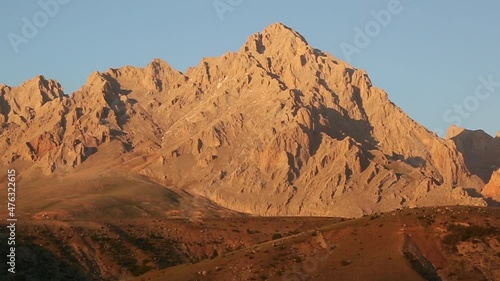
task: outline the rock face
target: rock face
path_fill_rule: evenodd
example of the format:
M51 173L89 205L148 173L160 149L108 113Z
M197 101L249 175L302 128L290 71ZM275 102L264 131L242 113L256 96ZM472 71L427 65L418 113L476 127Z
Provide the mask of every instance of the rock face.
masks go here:
M463 155L467 168L473 173L481 177L481 178L485 183L489 182L492 175L500 166L500 137L493 137L481 130L473 131L454 126L451 126L448 131L446 138L451 140L456 144L457 148Z
M125 67L91 75L85 86L70 96L65 96L57 82L38 77L16 88L0 86L0 96L2 125L0 143L3 154L1 165L20 167L26 176L43 174L53 176L95 169L96 173L120 169L146 176L164 184L202 195L226 208L258 215L310 215L355 216L403 207L460 204L485 205L482 199L469 197L463 189L470 188L480 191L484 184L480 178L470 173L454 140L443 140L410 118L390 100L384 91L372 85L367 73L310 46L300 34L279 23L270 26L261 33L252 35L238 52L203 60L184 74L174 70L161 60L154 60L146 68Z
M500 169L498 170L492 174L490 182L485 186L482 192L483 196L494 199L495 201L500 202Z

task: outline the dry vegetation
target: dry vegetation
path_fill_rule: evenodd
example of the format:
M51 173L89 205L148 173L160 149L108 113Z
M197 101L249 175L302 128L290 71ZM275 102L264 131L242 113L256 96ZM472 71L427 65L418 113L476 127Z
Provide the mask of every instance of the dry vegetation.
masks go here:
M411 209L367 216L352 220L329 218L270 218L246 217L208 218L196 221L178 219L162 220L158 219L118 220L111 222L61 221L51 219L21 222L19 229L21 259L18 264L30 264L20 268L19 278L27 280L90 280L123 280L139 276L137 280L179 280L331 280L332 275L339 280L498 280L500 264L500 243L498 236L500 210L491 208L453 207Z

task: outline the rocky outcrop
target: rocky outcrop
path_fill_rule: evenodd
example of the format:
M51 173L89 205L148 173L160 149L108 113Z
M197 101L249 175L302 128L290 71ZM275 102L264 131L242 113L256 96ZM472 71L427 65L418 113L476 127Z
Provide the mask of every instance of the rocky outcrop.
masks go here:
M448 131L446 138L452 140L455 144L457 148L463 155L467 168L474 174L478 175L483 181L485 183L489 182L492 174L500 167L500 137L493 137L481 130L473 131L454 126L451 126Z
M490 198L498 202L500 202L500 169L493 173L489 182L484 188L482 192L483 196L486 197Z
M60 173L79 173L83 168L101 173L119 169L149 177L164 184L202 195L225 207L244 212L261 215L308 215L355 216L402 207L463 204L484 205L484 200L466 195L465 188L481 190L484 184L480 178L470 173L454 140L443 140L417 123L391 102L384 91L373 86L365 71L355 68L328 54L312 48L301 35L280 23L269 26L261 33L252 35L238 52L203 60L184 74L174 70L161 60L155 60L144 68L126 67L91 74L85 86L70 96L65 96L56 82L44 83L42 99L28 98L32 110L21 110L13 104L11 90L28 97L31 91L25 86L0 88L3 122L0 142L5 152L2 165L17 165L29 172L39 168L47 175L56 176Z

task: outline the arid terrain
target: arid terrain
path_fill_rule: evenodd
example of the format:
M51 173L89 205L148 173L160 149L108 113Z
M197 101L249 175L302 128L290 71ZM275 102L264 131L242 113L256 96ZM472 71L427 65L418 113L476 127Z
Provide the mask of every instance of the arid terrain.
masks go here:
M302 231L287 237L270 241L193 264L176 266L159 272L154 271L134 280L372 280L499 280L500 273L499 209L444 207L406 210L369 216L359 219L338 222L323 226L318 225L309 231Z
M482 195L483 188L499 165L500 141L483 132L451 127L448 138L443 139L416 122L390 101L388 94L371 83L367 73L309 45L302 35L282 24L276 23L249 37L239 51L205 59L184 73L174 70L166 62L156 59L143 68L129 66L92 73L85 85L68 96L59 83L39 76L16 87L0 85L0 149L4 152L0 159L0 167L16 168L27 186L46 180L59 190L68 188L77 179L91 180L111 174L142 176L163 186L184 190L191 194L201 196L225 208L253 215L276 216L319 216L352 217L404 207L451 205L467 205L486 206L488 200L497 198L498 186ZM89 189L101 186L91 183Z
M24 276L22 280L206 280L459 280L500 280L500 209L473 207L433 207L401 210L354 219L303 217L252 217L242 216L200 219L196 221L185 219L140 219L76 221L58 221L50 217L40 220L23 220L18 226L20 264L18 276ZM0 270L4 271L5 263L1 262ZM2 236L2 248L6 245Z
M183 73L156 58L144 68L129 66L91 73L86 83L74 93L66 93L58 82L40 75L17 86L0 85L0 170L16 169L16 215L17 219L19 280L500 280L499 267L500 137L451 125L445 138L440 137L412 119L389 99L389 94L373 85L366 72L311 46L301 34L280 23L276 23L249 37L238 51L204 59ZM7 174L0 174L0 206L6 206Z

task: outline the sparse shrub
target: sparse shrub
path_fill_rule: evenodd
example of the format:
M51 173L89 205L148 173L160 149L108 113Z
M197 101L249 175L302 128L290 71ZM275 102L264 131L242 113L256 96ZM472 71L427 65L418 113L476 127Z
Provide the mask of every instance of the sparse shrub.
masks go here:
M294 256L293 259L294 262L297 263L303 262L305 260L300 256Z
M131 273L135 276L139 276L144 274L148 272L151 269L147 266L143 266L135 265L129 269Z
M344 260L346 259L343 260L339 263L343 266L347 266L351 264L351 261L349 260Z
M260 233L260 231L256 230L247 229L247 234L251 234L249 235Z
M90 239L95 242L99 241L99 236L96 234L94 233L90 235Z
M213 259L217 257L219 256L217 255L219 255L217 250L215 249L212 255L211 259Z
M130 243L134 245L137 243L138 239L138 238L134 236L130 236L128 240L129 242Z
M494 227L484 227L476 225L465 226L463 225L451 224L447 226L448 233L443 239L443 243L452 246L456 246L460 242L471 240L481 239L487 236L491 235L498 234L498 229Z
M164 237L162 235L158 234L152 232L151 234L150 232L149 238L159 240L164 239Z
M272 240L282 239L280 238L284 237L279 233L274 233L272 236Z

